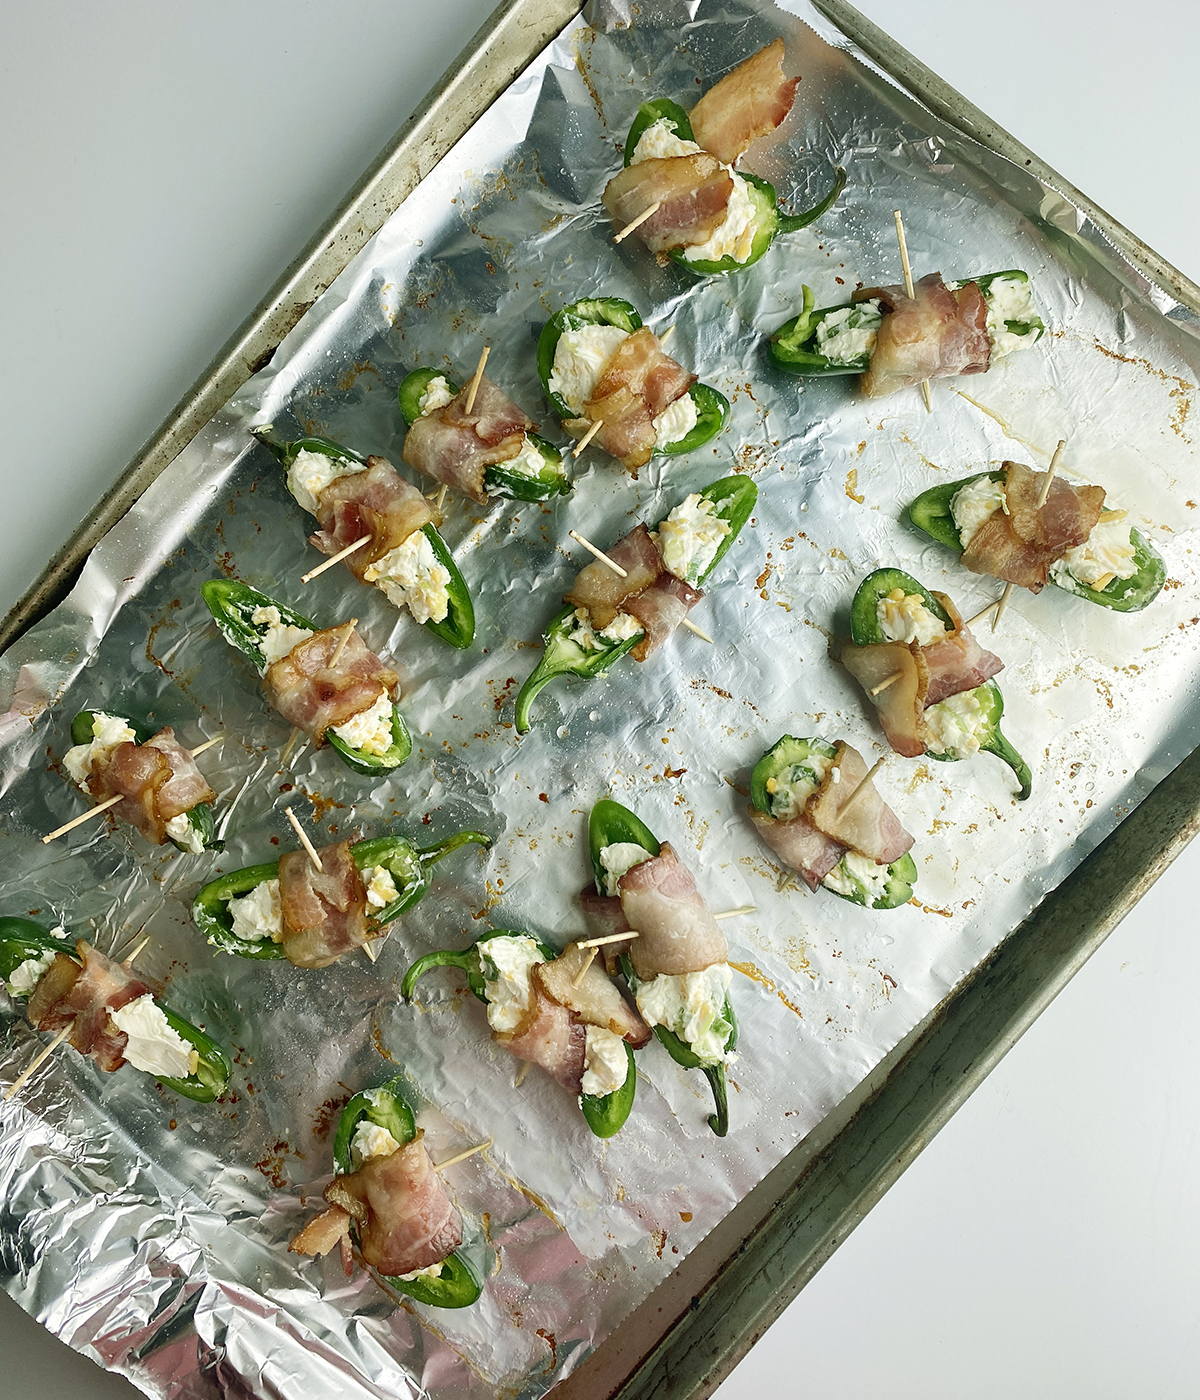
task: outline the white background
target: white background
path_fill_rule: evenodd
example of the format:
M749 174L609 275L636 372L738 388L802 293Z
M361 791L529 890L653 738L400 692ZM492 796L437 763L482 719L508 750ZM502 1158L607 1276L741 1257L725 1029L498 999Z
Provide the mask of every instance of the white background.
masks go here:
M0 231L0 472L8 526L0 564L0 614L14 602L487 16L491 0L38 0L0 7L0 188L5 193ZM803 1293L718 1393L721 1400L774 1394L936 1400L1194 1398L1200 1312L1200 1209L1194 1184L1200 1104L1194 988L1200 979L1193 890L1200 877L1200 848L1182 858ZM1148 0L1135 7L1076 0L1011 0L1003 7L953 0L859 0L870 17L1188 275L1200 279L1200 193L1195 174L1200 95L1194 60L1200 28L1194 4ZM0 1294L3 1393L44 1399L133 1397L134 1390L61 1346Z

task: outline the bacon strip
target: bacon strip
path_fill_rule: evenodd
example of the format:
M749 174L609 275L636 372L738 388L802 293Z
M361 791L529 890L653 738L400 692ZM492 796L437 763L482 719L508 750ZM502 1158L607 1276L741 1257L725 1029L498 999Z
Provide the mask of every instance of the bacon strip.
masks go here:
M630 959L638 979L647 980L661 973L677 975L700 970L727 960L728 950L726 939L695 884L693 876L669 843L663 843L658 856L635 865L623 875L617 885L626 918L640 936L629 945Z
M466 409L469 386L443 407L419 418L409 429L403 447L403 461L434 479L461 491L484 505L488 499L484 484L485 469L516 457L524 446L524 435L538 426L486 375L481 376L470 414Z
M928 673L927 691L924 700L926 708L959 693L978 687L1003 669L1004 664L998 657L982 648L969 630L951 599L943 593L935 591L933 595L952 618L953 629L942 638L920 647Z
M644 160L623 169L608 182L601 199L618 232L657 202L660 207L633 232L650 250L661 256L672 249L705 243L724 221L734 186L730 172L708 153Z
M319 746L325 742L326 730L348 722L353 716L372 706L384 691L394 695L399 677L372 652L354 629L334 668L329 665L347 633L344 626L317 631L312 637L298 644L288 655L269 665L263 680L268 700L286 720L310 735Z
M362 1257L366 1263L387 1276L403 1275L435 1264L446 1258L462 1241L461 1219L429 1157L419 1130L413 1140L387 1156L369 1158L354 1172L336 1176L323 1193L333 1208L319 1216L294 1238L289 1248L300 1253L324 1253L349 1235L351 1219L356 1223Z
M751 807L748 812L761 838L786 865L800 874L810 889L815 890L841 859L847 848L815 828L805 813L786 821L780 821Z
M962 554L962 563L976 573L987 574L1037 592L1046 584L1050 564L1087 539L1104 510L1105 491L1094 485L1074 487L1057 475L1052 481L1047 499L1040 508L1037 503L1048 474L1035 472L1021 463L1004 462L1006 510L998 510L981 525Z
M862 376L862 392L869 397L880 397L929 379L987 371L992 347L986 329L986 305L977 285L971 281L954 292L946 288L939 273L932 273L916 282L914 299L909 299L903 286L867 288L854 292L853 301L880 299L885 313L879 329L868 372Z
M331 555L368 534L372 542L346 558L346 565L361 582L368 567L402 544L410 535L435 518L433 510L419 490L402 478L391 464L382 457L368 457L368 470L339 477L323 489L318 499L318 520L322 529L309 537L310 543L327 555Z
M787 79L783 74L784 44L782 37L776 39L738 65L704 94L691 110L689 117L696 142L725 163L733 165L755 140L776 130L792 110L800 77Z
M852 747L840 741L836 745L837 754L827 770L817 792L810 800L806 814L817 829L850 850L856 851L880 864L891 864L912 847L914 838L903 829L897 817L875 789L872 781L863 788L853 802L848 802L869 770L861 755Z
M50 967L39 980L30 996L26 1010L30 1023L40 1030L58 1030L70 1024L72 1028L70 1042L76 1050L95 1059L100 1068L111 1072L123 1064L123 1052L129 1038L111 1020L110 1014L147 993L149 989L123 967L99 952L83 939L76 944L79 964L65 954L57 954Z
M519 1058L543 1069L572 1094L581 1095L586 1056L586 1027L570 1010L549 996L537 980L533 980L530 1004L521 1021L511 1032L494 1032L494 1039Z
M597 960L588 961L589 952L572 943L553 961L540 964L533 969L533 979L545 994L566 1008L583 1024L606 1029L627 1040L635 1049L645 1045L651 1037L651 1030L625 999ZM587 965L578 986L574 980Z
M929 732L924 720L925 698L928 687L928 668L918 646L895 642L858 646L848 642L842 648L841 661L867 693L898 673L901 677L872 698L888 741L893 750L907 757L917 757L925 752Z
M111 752L102 768L93 767L88 789L98 802L118 795L124 799L115 806L115 814L132 825L152 844L162 844L166 839L166 821L203 802L214 800L216 796L185 749L175 740L173 729L167 726L141 745L130 742L119 744Z
M342 841L319 850L323 871L317 871L306 852L289 852L279 859L279 876L283 926L282 945L285 955L295 966L322 968L366 943L375 935L368 922L365 884L355 864L348 841Z
M597 893L594 883L589 883L580 894L580 902L590 937L597 938L631 931L619 896L604 896ZM606 970L610 975L615 975L619 968L619 955L631 945L626 941L602 945L600 951L603 955Z
M574 606L588 608L593 626L597 631L609 626L628 598L638 595L656 581L663 569L662 560L656 545L645 524L640 524L607 552L608 556L626 571L627 577L623 578L598 559L582 569L564 600Z
M631 651L631 655L640 662L657 650L683 621L692 607L704 596L702 591L664 571L649 587L635 597L626 601L624 610L641 621L647 634Z
M582 405L582 418L564 420L564 427L575 436L583 436L597 421L604 423L594 439L629 471L648 463L658 441L654 420L687 391L697 378L664 352L658 339L648 328L642 327L622 341L600 375L589 400Z

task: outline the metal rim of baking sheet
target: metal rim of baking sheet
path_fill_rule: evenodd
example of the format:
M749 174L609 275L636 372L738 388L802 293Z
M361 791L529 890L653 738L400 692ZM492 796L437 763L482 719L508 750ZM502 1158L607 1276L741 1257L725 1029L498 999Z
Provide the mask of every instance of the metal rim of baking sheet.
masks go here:
M919 1024L809 1136L785 1158L559 1390L559 1395L617 1400L685 1400L709 1395L1050 1003L1200 829L1200 755L1198 750L1177 767L1061 885ZM583 7L575 0L503 0L320 231L214 359L0 625L1 652L65 598L91 550L222 406L267 360L287 333L454 143ZM1124 259L1200 318L1200 288L843 0L814 0L815 5L869 61L938 118L1031 174L1081 208Z

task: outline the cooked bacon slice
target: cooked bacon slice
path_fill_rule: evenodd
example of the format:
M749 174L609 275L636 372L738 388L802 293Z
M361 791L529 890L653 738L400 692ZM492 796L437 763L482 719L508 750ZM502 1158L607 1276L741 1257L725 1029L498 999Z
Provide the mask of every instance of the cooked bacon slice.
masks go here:
M917 757L925 752L928 730L924 720L925 700L929 679L927 666L920 647L897 642L883 643L860 647L848 642L842 648L841 661L869 695L873 689L897 674L901 677L872 697L889 743L895 751L907 757Z
M524 435L538 426L486 375L481 376L470 414L466 409L469 385L445 406L419 418L409 429L403 447L403 460L428 476L461 491L484 505L488 499L484 486L485 469L516 457L524 446Z
M604 424L593 439L631 471L648 462L658 441L654 420L687 391L697 378L664 352L656 335L644 326L623 340L604 368L589 400L583 405L581 418L564 420L564 427L575 436L584 436L597 421Z
M813 826L805 813L783 822L751 807L748 812L760 836L785 865L798 872L810 888L816 890L824 879L839 862L847 848Z
M608 182L601 198L618 232L656 202L661 206L633 232L650 250L660 255L676 248L705 243L723 222L734 186L730 172L712 155L701 153L691 155L649 159L624 168Z
M962 562L975 573L988 574L1038 593L1046 583L1050 564L1087 539L1104 510L1105 491L1100 487L1092 485L1074 487L1057 475L1052 481L1046 501L1039 507L1037 503L1047 476L1020 463L1004 462L1006 511L998 510L978 528L962 555Z
M580 894L580 902L590 937L597 938L631 931L619 896L604 896L597 893L594 883L589 883ZM628 950L629 942L623 941L603 945L600 950L603 955L606 971L612 976L618 971L620 952Z
M924 700L926 708L959 693L978 687L1003 669L1004 664L998 657L982 648L969 630L951 599L943 593L935 591L933 595L951 617L953 628L945 637L920 647L928 673L927 691Z
M663 570L661 556L646 526L642 523L607 551L608 556L626 571L627 577L622 578L606 565L597 560L582 569L564 600L574 606L588 608L593 628L600 630L610 625L626 599L641 593L655 581Z
M800 78L786 78L783 73L784 45L782 38L778 38L738 65L704 94L691 110L689 117L696 142L725 163L733 165L755 140L776 130L791 111Z
M628 1041L636 1049L650 1041L651 1032L640 1016L628 1003L597 960L591 960L577 986L575 982L591 953L571 943L554 961L535 966L532 978L548 996L569 1010L584 1024L606 1029Z
M840 741L836 745L837 755L828 768L817 792L810 800L806 814L817 829L849 849L857 852L881 864L891 864L912 847L914 838L903 829L897 817L876 790L872 780L850 804L850 798L869 771L867 764L854 748Z
M543 1069L572 1094L580 1095L586 1055L586 1028L569 1009L549 996L537 981L533 981L529 1007L512 1032L494 1032L494 1039L519 1058Z
M147 993L149 988L119 964L100 953L83 939L76 944L79 964L65 954L57 954L50 967L34 987L27 1006L27 1017L39 1030L57 1030L71 1024L70 1042L80 1053L92 1056L102 1070L113 1071L121 1065L127 1037L111 1020L110 1014Z
M646 635L631 651L631 655L640 662L657 650L683 621L692 607L704 596L702 591L664 571L657 580L637 596L626 601L623 609L638 619L646 629Z
M166 823L169 819L216 797L186 750L175 740L173 730L168 726L141 745L127 741L114 747L103 767L93 768L88 784L89 793L99 802L118 795L124 799L115 806L115 814L136 827L148 841L161 845L166 839Z
M290 1242L289 1251L309 1255L324 1255L335 1247L339 1248L344 1269L347 1277L351 1276L353 1265L351 1238L351 1224L353 1218L347 1210L339 1205L333 1205L309 1222Z
M374 456L368 458L368 470L339 477L324 488L318 499L318 520L322 529L309 537L311 545L331 556L367 534L372 542L347 557L344 563L361 582L369 566L403 543L411 534L435 518L434 511L419 490L403 479L385 458Z
M644 981L662 973L676 975L701 970L728 959L727 941L695 884L694 878L669 842L662 844L659 855L635 865L622 876L617 886L627 920L640 936L629 945L629 955L636 975Z
M365 886L351 854L350 842L342 841L319 850L323 871L318 871L305 851L289 852L278 860L283 929L282 945L285 955L294 965L313 968L325 967L367 942L375 934L368 922Z
M321 630L295 647L289 654L269 666L263 679L267 698L285 719L311 736L319 746L324 743L327 729L347 723L353 716L371 707L384 691L394 694L399 678L369 648L354 629L334 668L329 664L344 641L346 626Z
M384 1275L402 1275L434 1265L447 1257L462 1241L461 1219L429 1157L419 1130L413 1140L387 1156L369 1158L356 1171L335 1177L324 1192L325 1199L343 1215L326 1210L294 1238L289 1248L301 1253L324 1253L349 1235L351 1219L356 1225L363 1260Z
M932 378L985 372L990 364L991 345L986 328L986 305L977 285L971 281L956 291L947 290L938 272L919 279L915 286L915 299L909 299L903 286L867 288L854 292L853 301L880 298L884 313L868 372L862 376L862 391L868 397L883 396Z

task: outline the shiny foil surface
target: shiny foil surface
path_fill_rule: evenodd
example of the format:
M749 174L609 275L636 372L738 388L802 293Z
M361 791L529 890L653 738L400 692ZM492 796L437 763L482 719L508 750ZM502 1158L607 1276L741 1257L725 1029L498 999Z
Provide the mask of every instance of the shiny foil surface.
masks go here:
M1200 362L1193 315L1138 275L1064 197L937 121L870 65L812 8L748 0L639 5L597 0L450 152L249 382L93 552L72 595L0 660L3 907L120 951L149 934L137 971L163 982L169 1002L227 1044L236 1060L228 1097L212 1106L184 1101L129 1067L107 1076L66 1049L2 1109L3 1286L55 1334L157 1397L537 1396L571 1370L786 1153L1200 741L1192 410ZM916 841L916 900L893 912L869 912L785 877L746 819L749 769L782 733L847 739L871 760L883 747L871 705L829 653L863 574L896 563L974 614L1000 590L899 521L902 507L923 489L1012 457L1043 469L1061 436L1064 472L1102 485L1164 554L1170 582L1148 612L1124 617L1051 589L1015 595L990 646L1004 658L1005 732L1034 768L1033 797L1017 805L1010 771L989 755L953 765L891 757L877 783ZM732 401L729 428L689 458L657 458L633 480L595 449L579 459L574 493L550 505L448 501L444 532L477 600L477 643L457 653L338 566L304 587L312 524L247 426L320 433L400 463L396 385L415 366L437 365L464 383L486 342L489 374L561 444L535 375L535 338L551 313L593 293L627 297L680 360ZM727 922L741 1039L731 1075L729 1138L711 1136L704 1077L679 1069L656 1042L639 1055L638 1102L624 1131L602 1143L564 1092L538 1070L514 1088L515 1059L490 1043L483 1009L453 972L429 974L407 1007L398 986L410 960L493 927L526 928L558 944L581 935L587 812L605 794L628 804L690 864L712 909L756 908ZM739 275L702 282L656 262L634 238L618 247L598 200L639 102L660 92L684 103L779 33L802 80L793 117L744 161L796 209L816 204L840 164L850 181L832 211ZM286 1252L331 1175L331 1127L346 1096L399 1070L407 1076L435 1161L491 1136L493 1147L447 1172L473 1254L491 1273L479 1304L458 1313L396 1303L363 1274ZM797 380L771 367L763 338L799 309L803 281L826 306L864 285L901 281L892 209L902 207L915 276L1026 269L1049 333L983 375L934 383L931 416L915 390L867 403L851 379ZM191 926L189 900L214 875L293 849L287 804L321 842L400 829L424 843L471 824L496 838L444 860L423 903L394 925L375 966L361 955L319 972L220 955ZM733 469L758 482L758 508L692 616L715 644L681 631L646 665L621 661L604 681L556 681L536 701L534 731L518 739L511 705L583 556L567 529L605 545ZM386 780L359 779L328 750L281 752L290 732L208 618L199 584L233 574L332 626L355 614L368 641L401 675L414 756ZM186 857L98 820L47 846L39 836L84 809L62 766L71 715L87 706L174 723L184 743L229 736L199 762L217 792L225 852ZM6 1007L0 1077L10 1083L40 1047L18 1008Z

